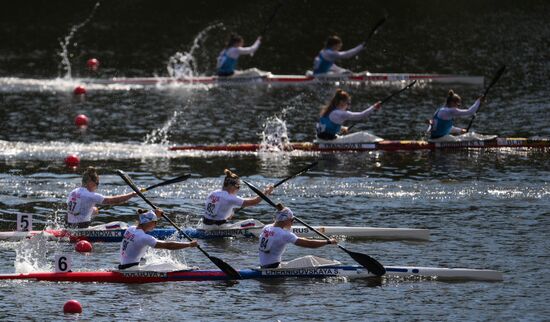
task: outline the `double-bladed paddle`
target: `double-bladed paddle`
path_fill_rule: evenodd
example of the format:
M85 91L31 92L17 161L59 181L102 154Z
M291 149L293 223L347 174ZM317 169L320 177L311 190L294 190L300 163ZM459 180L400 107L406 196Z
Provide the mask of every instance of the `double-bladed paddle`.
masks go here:
M237 271L231 266L219 258L210 255L203 249L197 244L197 248L215 264L219 268L232 279L240 279L242 278L238 271ZM127 174L121 170L116 170L116 173L133 189L135 193L139 196L148 204L154 209L158 209L152 202L147 199ZM194 240L181 229L166 215L162 214L163 217L181 234L190 241Z
M189 174L185 174L180 176L179 176L159 183L148 187L146 188L142 188L139 190L143 193L158 187L172 184L181 182L186 180L192 176ZM112 206L110 205L103 205L105 206L100 206L99 209L106 209Z
M483 97L486 97L489 91L497 82L501 77L505 71L507 66L503 65L498 69L487 88L485 90ZM475 120L476 116L479 111L479 108L478 111L472 117L467 128L466 129L466 133L468 132L472 125L474 120Z
M380 101L381 103L379 104L383 104L385 103L395 96L410 88L415 85L417 81L415 80L413 81L401 89L395 92L394 92ZM348 126L348 131L352 129L358 123L354 123L356 124L352 124L349 128Z
M260 37L263 37L267 31L270 25L274 19L280 9L283 5L283 1L279 1L277 6L276 6L268 20L260 33Z
M372 36L377 33L377 31L381 25L382 25L386 22L387 18L387 16L377 22L374 26L371 31L366 38L364 42L364 45L366 45Z
M180 182L184 181L190 178L192 176L190 174L186 174L167 180L154 185L150 186L149 187L140 189L141 192L146 192L155 188Z
M273 187L274 188L278 187L279 186L285 182L302 174L308 171L312 168L316 166L318 163L318 161L315 161L306 167L297 172L292 175L285 178L276 183ZM245 207L241 207L234 212L234 214L236 214L241 211Z
M338 244L337 246L344 251L357 262L374 274L378 276L385 275L386 271L383 265L373 258L366 254L355 252L350 251ZM256 187L250 183L244 180L242 180L247 186L272 206L277 209L277 205L272 201ZM294 216L294 220L295 219L302 224L327 240L330 240L330 238L324 234L315 229L311 226L307 224L298 217Z

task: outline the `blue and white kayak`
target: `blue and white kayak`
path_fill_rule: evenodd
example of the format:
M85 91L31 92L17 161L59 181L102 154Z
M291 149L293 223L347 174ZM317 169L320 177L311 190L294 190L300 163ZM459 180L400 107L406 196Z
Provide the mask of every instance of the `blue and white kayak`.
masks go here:
M0 240L21 240L38 235L42 235L48 239L65 240L76 242L82 240L93 242L120 242L128 225L122 222L115 222L85 229L52 229L29 231L9 231L0 232ZM355 238L390 240L401 240L424 241L429 240L429 229L397 228L357 227L333 226L314 226L314 228L328 235ZM200 224L196 227L186 227L182 230L192 238L201 239L236 237L254 238L259 236L264 224L254 219L250 219L223 225L204 225ZM179 233L173 228L157 228L148 233L159 239L168 239ZM300 237L318 237L315 233L305 226L293 226L292 231Z

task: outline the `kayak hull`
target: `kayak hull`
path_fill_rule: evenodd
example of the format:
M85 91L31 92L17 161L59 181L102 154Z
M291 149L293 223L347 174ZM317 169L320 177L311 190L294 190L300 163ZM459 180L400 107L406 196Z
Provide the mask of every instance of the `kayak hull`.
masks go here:
M194 281L219 281L232 279L220 270L191 270L167 272L141 271L135 270L133 271L108 271L86 272L69 272L65 273L45 272L0 275L0 280L25 280L59 282L76 282L87 283L91 282L108 283L148 283ZM321 278L340 277L352 279L363 278L379 278L361 266L330 266L299 268L271 269L248 269L238 270L243 279L257 279L302 278ZM496 271L475 269L455 268L418 267L402 266L386 266L386 278L421 278L445 281L482 281L497 282L503 280L503 273Z
M285 148L288 151L296 150L301 151L324 152L343 152L382 151L400 151L423 150L444 150L476 148L480 149L485 148L541 148L546 149L550 148L550 138L496 138L489 140L477 141L467 141L433 142L418 140L384 140L380 142L350 143L326 143L296 142L286 145ZM197 151L256 152L261 150L261 144L241 143L243 144L215 145L191 145L173 146L168 149L174 151Z
M121 242L126 229L107 229L103 230L93 229L78 229L70 230L63 229L59 230L51 230L24 232L0 232L0 240L10 240L15 241L33 237L41 234L46 238L51 240L62 239L74 242L85 240L92 242ZM395 228L359 227L327 226L315 226L314 228L329 235L342 236L353 238L358 238L388 240L401 240L424 241L429 240L429 230L425 229ZM223 229L208 229L186 228L182 229L192 238L197 239L210 239L234 237L253 238L259 237L262 227L250 227ZM173 228L158 228L148 233L156 238L163 240L171 238L177 231ZM307 227L299 226L293 226L292 231L300 237L318 237L318 235Z

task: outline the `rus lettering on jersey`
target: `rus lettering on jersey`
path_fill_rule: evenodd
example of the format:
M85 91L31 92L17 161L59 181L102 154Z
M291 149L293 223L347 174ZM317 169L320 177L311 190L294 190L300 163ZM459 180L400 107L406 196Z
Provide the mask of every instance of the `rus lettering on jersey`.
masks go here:
M135 235L128 231L127 230L124 234L124 239L126 239L130 241L134 241L133 240L135 236Z
M262 236L263 237L267 237L265 238L272 236L274 236L275 232L273 231L268 230L264 230Z

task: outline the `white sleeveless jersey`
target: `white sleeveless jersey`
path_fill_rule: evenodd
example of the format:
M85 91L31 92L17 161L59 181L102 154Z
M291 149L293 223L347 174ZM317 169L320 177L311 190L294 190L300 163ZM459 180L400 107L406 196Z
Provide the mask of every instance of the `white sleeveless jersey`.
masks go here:
M274 227L272 224L264 226L260 235L259 252L260 265L262 266L271 264L281 262L282 256L286 248L286 245L290 243L294 244L298 238L295 234L290 231L278 227Z
M96 204L100 204L104 201L104 196L94 192L90 192L86 187L81 187L75 189L71 191L67 199L68 223L76 223L87 222L91 221L92 211Z
M223 220L227 219L231 216L233 212L233 208L238 208L243 206L244 199L239 197L235 195L230 194L224 190L217 190L210 193L206 200L205 205L204 217L213 220Z
M152 236L147 234L141 229L139 229L135 226L131 226L125 231L122 242L120 248L120 264L123 265L133 263L139 263L141 259L147 251L147 247L156 247L157 240Z

